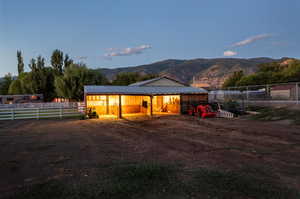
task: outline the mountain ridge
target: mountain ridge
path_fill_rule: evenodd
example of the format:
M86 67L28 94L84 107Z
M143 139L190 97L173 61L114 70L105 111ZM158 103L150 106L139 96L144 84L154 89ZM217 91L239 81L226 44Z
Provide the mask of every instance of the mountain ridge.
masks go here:
M250 74L256 72L259 64L273 62L282 60L287 58L276 59L265 57L258 57L256 58L201 58L181 60L182 59L169 59L147 64L135 66L113 68L113 69L106 68L96 69L101 71L109 80L113 80L118 73L123 72L137 72L141 74L150 74L165 75L176 79L185 83L192 83L193 79L197 82L207 84L211 87L221 87L227 77L228 78L235 71L243 70L245 74Z

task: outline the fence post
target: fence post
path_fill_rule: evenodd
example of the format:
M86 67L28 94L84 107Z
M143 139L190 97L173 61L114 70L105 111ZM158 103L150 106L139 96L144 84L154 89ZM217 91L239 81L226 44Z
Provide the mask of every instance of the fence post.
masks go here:
M296 103L298 106L299 102L299 85L300 84L296 83Z
M266 98L264 99L269 99L270 95L269 89L269 85L267 83L266 85Z
M15 119L14 110L13 108L11 111L11 120L14 120Z
M249 88L247 85L246 90L246 106L248 109L249 103Z
M40 111L38 107L37 109L37 116L36 114L38 121L40 117Z
M60 117L62 120L63 114L63 108L61 104L60 109Z

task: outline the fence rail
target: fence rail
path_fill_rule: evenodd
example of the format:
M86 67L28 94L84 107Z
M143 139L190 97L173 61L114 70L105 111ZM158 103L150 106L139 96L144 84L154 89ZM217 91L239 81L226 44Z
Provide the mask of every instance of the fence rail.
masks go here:
M82 106L84 106L84 103L80 102L62 102L58 103L54 102L45 102L43 103L25 103L7 104L0 104L0 109L9 108L62 108L76 108Z
M83 115L83 111L82 113L78 108L67 108L62 107L58 108L9 108L4 108L0 109L0 120L8 120L29 119L34 119L53 118L57 118L74 117Z
M213 101L222 102L232 100L245 104L246 106L251 104L264 105L289 105L293 104L296 105L300 105L300 82L292 82L290 83L272 84L260 85L256 85L236 87L232 87L226 88L222 90L218 90L210 91L209 95L209 99L212 103Z

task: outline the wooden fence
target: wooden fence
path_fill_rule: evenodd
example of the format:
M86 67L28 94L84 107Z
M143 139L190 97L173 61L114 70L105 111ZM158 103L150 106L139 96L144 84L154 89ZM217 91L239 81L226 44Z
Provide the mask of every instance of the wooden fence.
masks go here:
M18 108L0 109L0 120L8 120L29 119L34 119L53 118L57 118L74 117L78 117L84 114L83 111L78 109L78 107L74 108L67 108L61 107L59 108Z

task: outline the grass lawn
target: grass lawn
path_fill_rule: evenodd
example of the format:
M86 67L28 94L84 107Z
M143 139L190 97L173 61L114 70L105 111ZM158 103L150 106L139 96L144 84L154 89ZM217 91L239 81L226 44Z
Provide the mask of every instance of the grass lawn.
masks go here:
M293 124L300 125L300 110L294 110L283 108L262 107L261 107L251 107L248 109L259 112L259 114L255 115L252 116L252 119L266 121L271 121L288 120L292 121Z
M14 195L10 198L21 199L27 198L30 199L50 199L83 198L87 199L98 198L108 199L135 198L207 198L224 199L229 198L282 199L295 199L300 197L296 190L290 189L282 184L278 184L241 172L226 171L203 168L198 168L191 171L187 171L173 165L163 165L158 163L148 162L142 163L120 163L106 168L110 175L106 176L96 176L96 180L92 183L77 182L71 183L63 183L57 180L53 180L46 183L39 184L25 188ZM103 169L103 165L99 168Z

